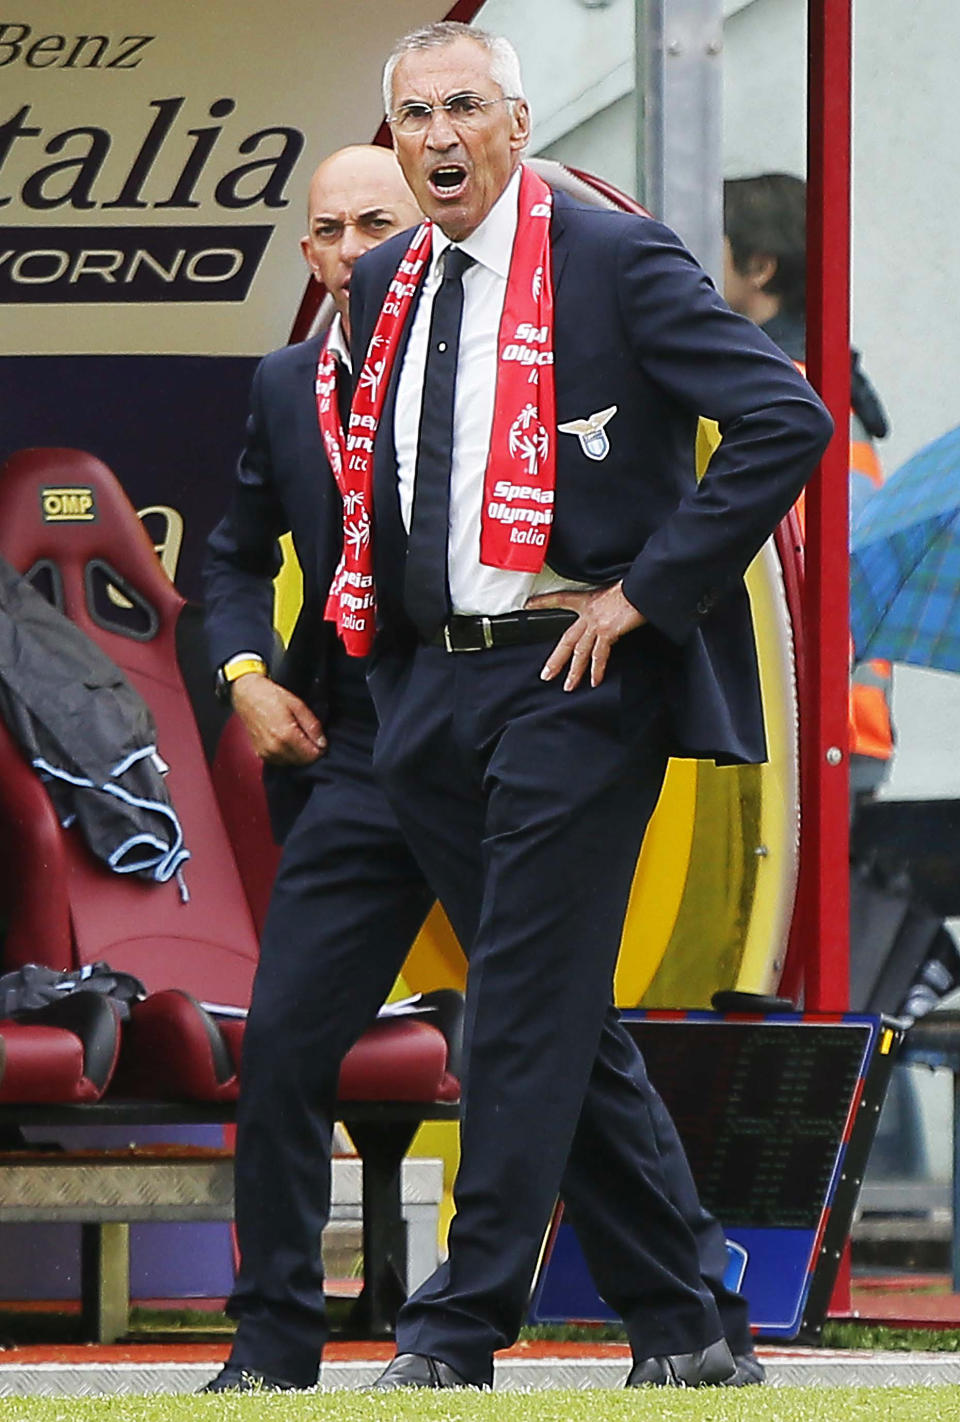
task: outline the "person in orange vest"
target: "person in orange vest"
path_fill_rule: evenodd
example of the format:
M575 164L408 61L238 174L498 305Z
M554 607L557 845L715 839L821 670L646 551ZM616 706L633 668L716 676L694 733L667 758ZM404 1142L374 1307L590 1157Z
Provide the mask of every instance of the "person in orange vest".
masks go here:
M784 173L769 173L724 181L724 297L732 308L757 323L776 344L802 368L805 359L806 185L801 179ZM887 661L873 660L852 664L849 709L849 733L851 812L860 800L872 796L889 773L895 740L891 714L892 668ZM889 425L881 399L860 365L859 351L851 349L850 502L852 519L884 478L874 441L887 436ZM799 511L803 518L802 495Z

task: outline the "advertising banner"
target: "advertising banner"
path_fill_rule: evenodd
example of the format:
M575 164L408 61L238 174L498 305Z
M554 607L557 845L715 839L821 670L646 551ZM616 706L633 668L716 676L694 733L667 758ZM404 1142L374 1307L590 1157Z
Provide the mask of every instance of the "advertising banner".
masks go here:
M227 483L242 436L250 377L258 356L287 340L307 276L299 251L309 177L320 158L339 145L372 139L381 123L380 69L393 40L410 27L444 17L451 6L443 0L354 0L348 5L299 0L268 6L248 0L169 0L149 8L113 0L31 0L0 7L0 459L20 447L66 445L87 449L111 465L138 508L154 509L149 525L184 593L196 597L203 540L225 505Z

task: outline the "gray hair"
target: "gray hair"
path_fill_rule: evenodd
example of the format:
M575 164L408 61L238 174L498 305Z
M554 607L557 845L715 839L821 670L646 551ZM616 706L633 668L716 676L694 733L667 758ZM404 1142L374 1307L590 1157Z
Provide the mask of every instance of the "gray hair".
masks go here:
M488 52L491 79L500 87L503 94L513 98L525 98L519 57L512 43L504 37L456 21L440 21L410 32L397 40L385 64L382 78L384 110L388 115L392 112L393 97L392 93L394 73L402 57L410 52L446 46L461 38L469 38Z

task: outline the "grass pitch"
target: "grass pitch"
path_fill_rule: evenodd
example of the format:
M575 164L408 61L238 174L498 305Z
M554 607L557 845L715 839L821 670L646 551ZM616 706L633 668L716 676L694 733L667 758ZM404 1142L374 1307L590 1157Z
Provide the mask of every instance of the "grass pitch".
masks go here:
M628 1392L596 1390L485 1394L465 1392L376 1394L346 1391L317 1394L238 1396L185 1396L0 1399L0 1422L394 1422L956 1422L960 1417L960 1387L921 1387L905 1389L811 1388L765 1388L735 1390L709 1389L686 1392L647 1389Z

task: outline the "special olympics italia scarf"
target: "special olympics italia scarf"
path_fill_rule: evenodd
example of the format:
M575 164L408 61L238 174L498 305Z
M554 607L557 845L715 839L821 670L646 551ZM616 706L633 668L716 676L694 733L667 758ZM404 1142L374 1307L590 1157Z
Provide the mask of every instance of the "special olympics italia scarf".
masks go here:
M538 573L543 567L553 515L555 476L555 410L550 225L553 201L549 187L527 167L521 169L519 213L498 340L498 372L481 522L480 562L503 570ZM344 536L342 557L332 584L325 611L351 655L366 656L372 647L375 625L372 546L373 458L376 436L401 333L432 253L432 224L426 221L417 231L389 287L357 384L345 438L336 412L336 362L324 345L317 371L318 416L326 450L343 500Z

